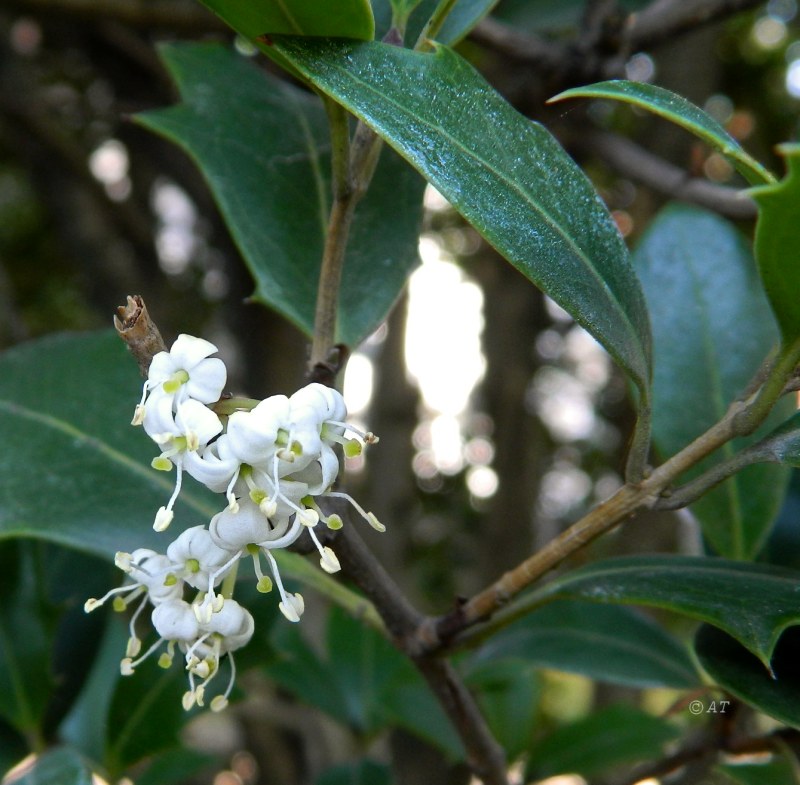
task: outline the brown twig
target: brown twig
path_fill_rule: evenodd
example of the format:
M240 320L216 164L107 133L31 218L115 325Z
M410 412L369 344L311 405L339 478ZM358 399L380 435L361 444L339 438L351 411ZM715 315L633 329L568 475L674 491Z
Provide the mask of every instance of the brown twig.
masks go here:
M762 422L792 376L800 354L800 347L793 345L782 349L773 368L773 373L759 390L744 401L734 401L722 419L678 453L657 468L640 483L623 485L611 498L594 508L586 515L535 553L483 590L439 619L425 619L417 634L421 645L434 652L465 641L465 631L490 617L512 599L570 556L642 509L654 507L667 489L688 469L735 437L750 434Z
M487 785L508 785L504 752L492 735L474 699L450 664L429 653L421 646L417 635L424 618L411 604L391 577L363 543L350 522L335 535L336 551L343 573L363 591L378 611L395 645L407 655L427 681L461 738L472 770ZM118 308L114 318L115 327L134 355L145 376L154 354L165 348L159 330L150 317L141 296L128 296L126 305ZM339 510L343 517L349 516L347 508Z
M149 369L153 356L159 352L166 350L166 346L158 328L150 317L142 297L138 295L129 295L125 306L118 307L113 319L114 325L120 337L126 344L136 360L143 377L147 377Z
M201 5L193 0L159 0L153 3L146 0L6 0L5 7L14 8L26 13L39 13L66 14L93 21L104 19L113 19L136 28L149 30L165 28L188 34L197 34L206 32L221 31L228 29L219 19Z
M715 734L689 744L662 759L637 768L630 774L618 780L613 780L613 785L635 785L645 780L663 778L690 764L716 756L720 751L734 756L778 752L787 747L792 750L800 749L800 732L794 729L785 728L763 736L732 739L724 735Z
M763 0L656 0L641 11L631 14L628 21L626 37L629 45L633 48L646 48L685 32L724 18L733 14L756 7L763 4Z
M631 14L616 27L618 32L616 51L609 51L608 45L615 40L613 35L595 36L595 42L601 45L596 57L587 57L586 45L592 37L583 36L583 42L556 42L518 31L510 26L490 18L482 20L471 33L471 39L515 61L530 64L546 72L577 72L590 79L606 78L618 72L620 55L653 46L676 35L762 4L759 0L660 0L656 0L642 10ZM608 15L607 8L600 6L600 11ZM591 22L598 17L593 13Z
M690 177L684 170L667 162L624 137L608 132L596 131L582 132L567 140L568 146L579 147L596 155L622 176L635 180L666 196L703 206L729 218L744 220L756 218L756 204L739 189L718 185L703 179Z

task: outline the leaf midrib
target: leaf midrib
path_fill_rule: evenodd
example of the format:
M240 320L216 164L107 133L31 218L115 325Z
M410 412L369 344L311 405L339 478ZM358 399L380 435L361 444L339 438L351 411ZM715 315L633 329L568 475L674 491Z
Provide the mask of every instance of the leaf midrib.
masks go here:
M149 469L103 441L56 417L29 408L9 400L0 400L0 411L35 422L45 427L76 439L95 449L116 464L151 483L156 484L170 492L175 485L152 473ZM211 517L217 512L190 494L182 493L181 499L198 512Z
M420 116L414 115L390 96L380 92L367 82L336 63L331 63L328 67L349 79L369 93L396 108L404 117L411 118L434 131L439 133L464 155L476 162L503 184L508 185L539 215L548 226L560 236L567 246L585 265L607 298L621 315L635 344L642 350L642 357L646 357L636 329L625 308L622 307L621 302L586 254L576 244L563 229L553 216L545 210L514 182L503 175L487 161L476 154L440 126ZM338 100L355 114L361 116L364 121L372 124L371 119L363 115L351 100L341 96L335 96ZM395 144L392 138L386 140L404 157L409 158L405 150ZM646 380L637 378L641 375L636 372L637 382L640 389ZM306 72L306 76L313 79L313 75Z

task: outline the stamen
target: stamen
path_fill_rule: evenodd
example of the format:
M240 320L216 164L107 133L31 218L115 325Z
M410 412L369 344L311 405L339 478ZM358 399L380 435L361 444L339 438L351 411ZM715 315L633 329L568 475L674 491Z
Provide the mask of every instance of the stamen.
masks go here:
M260 563L260 551L256 550L252 555L254 569L257 579L256 589L261 593L270 593L273 587L273 583L271 579L263 574Z
M338 426L343 428L347 431L354 433L367 444L377 444L380 438L370 431L365 432L349 423L332 420L326 420L323 426L327 425ZM333 434L324 434L324 438L329 438L335 441L338 441Z
M235 513L239 511L239 506L233 491L234 486L239 476L241 468L241 464L235 471L226 489L225 493L229 503L228 508L230 511Z
M279 608L286 618L292 622L299 622L300 616L295 605L294 598L290 598L283 586L280 576L277 563L271 553L267 550L264 551L270 563L271 570L279 591L282 600L279 604ZM302 603L302 597L299 602ZM300 612L302 613L302 607Z
M151 384L149 379L144 381L142 392L142 396L135 409L135 412L131 424L135 426L141 425L144 419L145 409L144 404Z
M372 512L367 512L348 494L341 492L328 491L323 495L330 497L342 498L348 501L359 513L374 529L380 532L385 532L386 528L377 518Z
M341 568L338 559L332 549L326 546L322 546L313 528L309 528L308 531L321 557L320 561L320 565L323 570L331 574L338 572Z
M215 712L219 712L226 708L228 704L228 698L232 690L236 676L236 667L232 652L228 652L227 656L230 663L231 673L227 687L222 695L218 695L211 701L210 706L211 710Z
M158 649L163 643L165 639L160 637L156 642L149 647L145 653L133 661L128 657L122 660L121 667L122 675L129 675L133 673L134 669ZM128 672L124 672L123 667L129 670Z
M174 490L166 506L160 508L156 516L153 526L154 530L160 532L165 530L173 520L174 514L172 510L174 504L180 492L182 485L183 470L182 461L176 464L176 482Z
M101 599L89 598L84 605L84 611L88 613L103 605L108 599L115 595L126 593L134 593L137 597L141 592L142 586L128 584L109 590Z
M137 620L147 603L148 595L145 593L142 600L130 619L129 626L129 630L130 636L128 644L128 649L126 653L128 657L135 657L139 652L141 648L141 640L136 636L135 629L135 625Z

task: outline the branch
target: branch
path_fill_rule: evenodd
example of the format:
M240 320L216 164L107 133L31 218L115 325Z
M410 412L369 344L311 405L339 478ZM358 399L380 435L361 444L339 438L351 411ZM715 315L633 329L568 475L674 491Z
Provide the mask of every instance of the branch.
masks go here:
M412 661L428 683L457 731L464 745L469 765L486 785L508 785L504 752L492 735L474 699L450 664L432 655L419 645L417 630L422 626L423 616L414 608L388 573L371 553L358 535L351 520L347 525L335 534L336 551L343 573L360 588L378 611L394 644ZM129 296L127 304L117 309L114 322L120 336L128 345L141 368L148 368L154 354L164 348L158 329L150 317L141 296ZM350 508L339 506L342 517L350 518Z
M564 44L555 42L536 36L520 32L516 29L487 16L470 32L470 38L483 46L500 53L516 61L537 66L548 72L562 67L571 54L570 48Z
M408 656L426 680L456 729L466 749L468 762L473 771L487 785L507 785L506 764L503 750L493 738L475 701L450 663L426 652L421 648L417 632L422 625L423 617L408 601L397 585L364 544L353 525L349 522L336 534L336 552L344 574L362 590L378 610L396 646Z
M756 217L756 204L739 189L718 185L704 179L689 177L684 170L667 162L625 138L609 132L593 131L587 132L583 131L568 142L595 154L621 175L637 181L670 198L683 200L705 207L729 218L745 220Z
M217 17L194 0L159 0L155 2L144 0L7 0L6 5L26 13L51 13L55 15L67 14L93 21L113 19L137 28L149 30L156 28L168 28L184 33L199 33L224 30L229 29Z
M597 56L587 59L586 43L590 43L590 37L583 36L583 42L559 43L518 31L511 26L489 18L482 20L470 34L473 40L516 61L530 64L544 71L562 71L579 73L588 79L612 76L618 69L620 55L648 47L687 31L762 4L762 0L655 0L639 13L632 13L613 28L619 32L615 45L616 52L599 51L615 41L613 35L596 36ZM610 17L607 7L598 2L595 6L607 22ZM595 17L587 16L584 21L584 32L591 27Z
M792 728L785 728L763 736L734 739L716 735L698 742L691 743L662 759L638 768L632 774L614 782L614 785L635 785L646 780L663 778L688 764L701 760L713 753L724 752L733 756L745 756L767 753L796 752L800 746L800 732Z
M762 5L764 0L694 0L690 3L685 0L655 0L639 13L632 13L628 21L627 40L632 48L646 48L681 33L724 18L733 14Z
M434 651L464 643L466 630L490 617L513 598L567 558L642 509L655 507L664 491L688 469L734 438L752 433L765 418L782 392L787 381L792 378L800 355L800 345L782 347L764 384L745 401L734 401L720 421L678 453L657 468L641 482L625 484L609 499L598 506L516 567L506 573L498 580L447 614L437 619L426 619L417 633L420 645Z

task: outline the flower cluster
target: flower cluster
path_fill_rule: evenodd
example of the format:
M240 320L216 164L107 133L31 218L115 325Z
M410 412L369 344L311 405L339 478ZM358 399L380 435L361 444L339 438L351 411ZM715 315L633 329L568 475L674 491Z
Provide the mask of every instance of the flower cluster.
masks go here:
M116 565L127 574L127 581L101 598L86 601L87 613L112 598L115 609L122 611L138 600L130 621L130 636L120 672L129 676L144 659L162 649L158 664L169 668L177 646L184 656L190 687L183 700L184 709L203 704L207 684L218 673L221 658L227 654L231 675L226 690L211 701L212 710L224 709L235 679L234 651L249 642L255 626L251 614L231 597L239 560L252 559L259 592L270 592L277 585L280 610L289 621L298 622L305 608L301 594L286 592L272 550L288 547L306 531L319 552L321 568L332 574L341 568L334 551L321 543L315 529L321 523L333 530L343 526L340 515L324 513L324 498L344 497L371 526L383 532L384 526L346 494L331 490L340 466L334 447L342 444L346 456L354 456L377 438L345 424L346 407L339 392L314 382L289 396L275 395L259 402L246 402L230 414L220 416L213 408L220 400L228 375L222 361L212 357L217 347L203 339L181 334L168 352L159 352L153 359L131 424L142 426L161 451L151 464L156 470L176 472L175 488L170 498L156 513L153 526L159 533L169 527L185 473L226 498L226 505L208 523L184 530L161 554L145 548L116 555ZM151 605L151 622L159 638L142 654L136 631L137 619ZM262 556L268 565L271 578L262 571Z

